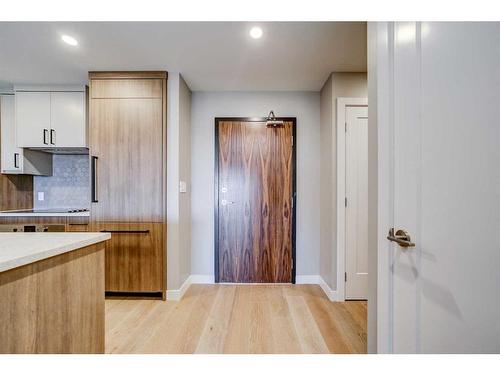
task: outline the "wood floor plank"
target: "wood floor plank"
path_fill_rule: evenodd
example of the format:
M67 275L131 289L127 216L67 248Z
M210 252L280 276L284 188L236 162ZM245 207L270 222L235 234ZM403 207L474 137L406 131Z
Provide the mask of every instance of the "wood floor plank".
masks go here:
M258 288L254 288L251 286L247 286L250 290L250 298L251 302L250 313L250 332L248 337L249 341L249 353L254 354L268 354L273 353L273 333L271 323L271 313L267 297L269 290L273 286L263 286Z
M346 337L346 342L350 348L351 352L359 354L362 353L366 353L367 347L366 331L361 327L355 321L344 306L345 302L342 303L338 302L330 302L331 309L327 309L337 323L342 333Z
M351 350L345 339L345 335L339 326L339 324L332 316L329 312L330 307L330 303L324 294L312 293L310 296L306 297L306 301L314 319L330 352L340 354L346 354L351 353Z
M223 351L225 338L227 334L229 323L233 308L235 291L235 287L227 285L221 285L216 295L214 303L206 323L195 352L198 353L222 353Z
M145 301L133 301L133 303L128 304L130 307L129 311L125 313L119 323L112 325L112 328L107 329L105 337L106 349L110 352L114 352L118 351L121 344L131 335L132 335L142 321L155 304L159 304L157 301L147 300ZM106 321L110 320L108 317Z
M240 354L249 353L249 342L248 338L250 334L251 320L250 307L252 303L251 298L251 288L246 285L239 285L234 287L235 291L233 310L228 326L228 330L224 344L223 352L227 354Z
M295 329L298 335L302 353L312 354L313 353L329 353L328 348L314 319L306 303L304 296L298 295L294 293L290 293L285 296L287 301L292 319L293 320Z
M273 345L273 353L280 354L297 354L301 353L301 348L298 336L295 330L288 305L283 292L283 286L272 286L267 293L267 301L270 311L270 316Z
M367 313L366 306L364 301L346 301L344 305L346 309L350 314L359 326L366 332L367 328Z
M161 320L156 323L154 331L151 332L146 340L135 346L134 353L141 353L145 354L154 353L171 353L178 342L183 339L181 338L182 329L187 323L190 315L194 309L196 309L199 298L203 295L203 285L198 285L186 292L184 303L170 302L173 307L166 315L161 317Z
M130 299L116 300L106 300L106 353L329 353L366 353L366 301L330 302L318 285L226 285L216 284L212 285L192 285L181 301L135 300Z

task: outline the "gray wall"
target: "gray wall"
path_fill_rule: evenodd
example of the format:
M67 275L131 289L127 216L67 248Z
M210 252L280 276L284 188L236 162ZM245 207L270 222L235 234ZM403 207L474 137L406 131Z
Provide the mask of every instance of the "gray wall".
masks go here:
M337 252L336 245L337 237L336 228L337 222L336 181L337 167L336 146L337 142L336 131L337 127L336 120L337 113L336 102L338 97L367 97L367 73L332 73L322 89L320 94L322 107L321 112L321 186L320 192L321 200L320 261L320 275L333 290L337 290Z
M277 116L297 117L297 192L298 196L297 207L297 275L319 275L319 258L320 208L321 204L319 191L320 163L320 97L318 92L194 92L192 98L192 109L191 168L192 190L191 213L192 217L191 274L213 275L214 271L214 117L235 116L243 117L252 116L265 117L272 108Z
M321 137L320 188L320 193L322 204L320 211L320 218L321 222L320 231L320 275L329 286L335 285L333 278L332 266L333 250L335 234L332 229L332 220L334 216L334 201L332 193L332 185L334 180L332 166L332 161L335 149L332 149L333 119L333 99L332 76L331 74L325 83L320 93L321 106L320 113L321 127L320 131Z
M167 161L167 290L177 290L191 273L191 215L190 200L191 152L190 148L191 144L191 92L179 73L169 72L168 87ZM179 181L186 181L188 189L187 193L179 193Z
M34 208L38 209L57 208L89 208L90 204L89 165L89 159L88 155L53 155L53 176L34 176ZM38 201L38 192L44 192L44 201Z

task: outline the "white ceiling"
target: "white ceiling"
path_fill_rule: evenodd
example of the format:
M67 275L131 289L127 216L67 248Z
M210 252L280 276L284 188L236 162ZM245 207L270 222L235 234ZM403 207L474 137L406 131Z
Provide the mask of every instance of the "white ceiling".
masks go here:
M366 24L362 22L268 22L264 23L230 22L73 22L66 23L50 22L0 22L0 88L15 84L78 84L86 82L87 72L91 70L163 70L180 72L192 90L319 90L331 71L366 71ZM258 40L251 39L248 34L249 29L257 23L264 31L264 36ZM63 33L73 36L80 42L77 47L68 46L59 38Z

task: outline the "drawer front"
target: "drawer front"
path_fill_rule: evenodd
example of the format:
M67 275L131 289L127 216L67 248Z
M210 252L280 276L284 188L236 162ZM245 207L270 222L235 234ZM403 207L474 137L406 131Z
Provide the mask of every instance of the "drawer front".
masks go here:
M106 291L121 292L164 292L164 224L160 223L108 223L99 222L90 224L90 231L111 233L111 240L106 242L105 265L105 283Z
M66 231L69 232L88 232L89 230L89 217L88 217L71 216L67 218Z

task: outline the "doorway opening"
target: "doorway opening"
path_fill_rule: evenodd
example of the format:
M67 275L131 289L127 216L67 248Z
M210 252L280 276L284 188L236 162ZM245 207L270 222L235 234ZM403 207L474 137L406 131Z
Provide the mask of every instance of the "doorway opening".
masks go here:
M280 126L269 126L269 118L256 118L232 117L230 118L215 118L215 190L214 264L215 282L232 283L295 283L296 269L296 251L295 247L296 215L296 118L288 117L273 117L273 122Z

